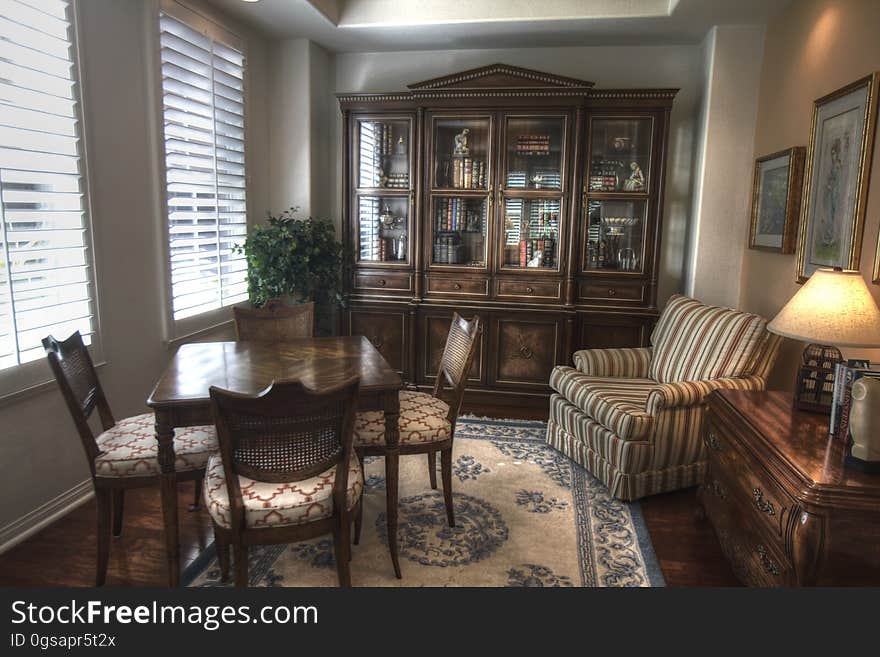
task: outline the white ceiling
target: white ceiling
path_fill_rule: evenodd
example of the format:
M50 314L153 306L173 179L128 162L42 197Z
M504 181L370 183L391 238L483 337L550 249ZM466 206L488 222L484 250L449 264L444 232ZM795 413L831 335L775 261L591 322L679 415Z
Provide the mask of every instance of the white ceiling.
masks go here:
M718 24L764 24L792 0L540 0L353 0L261 0L255 3L236 0L208 0L211 4L276 38L307 38L334 52L351 52L601 45L641 45L699 43L711 26Z

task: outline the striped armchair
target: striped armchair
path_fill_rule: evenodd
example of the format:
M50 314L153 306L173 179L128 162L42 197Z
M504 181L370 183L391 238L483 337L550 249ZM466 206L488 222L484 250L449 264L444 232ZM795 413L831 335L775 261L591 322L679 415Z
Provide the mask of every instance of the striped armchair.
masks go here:
M764 390L781 339L767 331L764 317L704 304L678 294L671 298L651 335L652 347L577 351L573 358L575 367L556 366L552 373L547 442L583 466L608 486L613 496L626 501L698 484L705 470L706 454L699 434L707 395L714 389Z

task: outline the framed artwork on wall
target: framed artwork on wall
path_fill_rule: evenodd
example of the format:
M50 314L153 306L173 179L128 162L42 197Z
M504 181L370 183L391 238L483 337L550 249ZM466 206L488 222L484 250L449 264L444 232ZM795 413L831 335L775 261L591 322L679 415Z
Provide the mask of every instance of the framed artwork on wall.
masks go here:
M846 269L858 269L865 214L865 208L877 113L877 88L880 73L873 73L819 99L814 102L810 142L806 165L801 224L797 255L797 274L799 283L806 281L818 267L839 267Z
M749 248L787 254L794 253L799 219L806 148L802 147L793 147L758 158L755 163L749 244Z

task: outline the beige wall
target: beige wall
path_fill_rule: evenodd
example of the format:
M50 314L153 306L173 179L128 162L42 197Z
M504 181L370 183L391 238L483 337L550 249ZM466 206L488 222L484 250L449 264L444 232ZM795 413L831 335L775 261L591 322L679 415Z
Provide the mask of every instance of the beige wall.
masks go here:
M172 352L163 341L162 241L164 237L164 220L155 213L156 195L163 193L154 165L151 131L161 125L150 109L146 39L152 38L157 13L149 1L88 0L79 4L83 107L91 187L90 192L102 335L106 364L98 372L116 417L145 412L145 400ZM58 497L90 476L74 426L55 386L42 393L0 407L0 545L8 537L4 530L16 519ZM249 208L252 221L268 207L268 158L266 50L263 39L226 19L223 23L247 39L249 84L248 129Z
M759 96L758 115L754 141L755 156L760 156L797 145L808 146L813 101L873 71L880 70L880 3L876 0L800 0L794 2L768 26ZM742 289L740 303L744 309L772 318L796 291L796 256L746 250L742 270ZM880 222L880 149L876 148L869 183L866 221L861 259L861 269L870 281ZM791 388L802 344L786 340L780 361L771 377L770 386L777 388ZM871 285L874 295L880 302L880 287ZM877 361L880 353L869 354Z

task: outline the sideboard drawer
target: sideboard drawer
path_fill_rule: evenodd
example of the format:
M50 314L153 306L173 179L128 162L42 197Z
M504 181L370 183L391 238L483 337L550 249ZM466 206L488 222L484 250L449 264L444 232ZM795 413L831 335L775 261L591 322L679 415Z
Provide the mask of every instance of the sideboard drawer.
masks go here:
M389 273L360 272L356 272L354 276L354 289L361 290L399 292L408 292L412 291L412 275L408 273L388 272Z
M484 297L488 296L489 286L489 278L445 278L429 276L427 279L426 289L428 293L455 296L475 296Z
M510 297L523 298L532 298L540 300L558 300L561 295L561 283L558 281L530 281L508 280L498 280L496 283L496 296L500 298Z
M644 302L646 286L643 284L623 283L611 281L606 282L582 281L579 286L579 298L588 301L601 301L609 303L615 303L638 304Z

